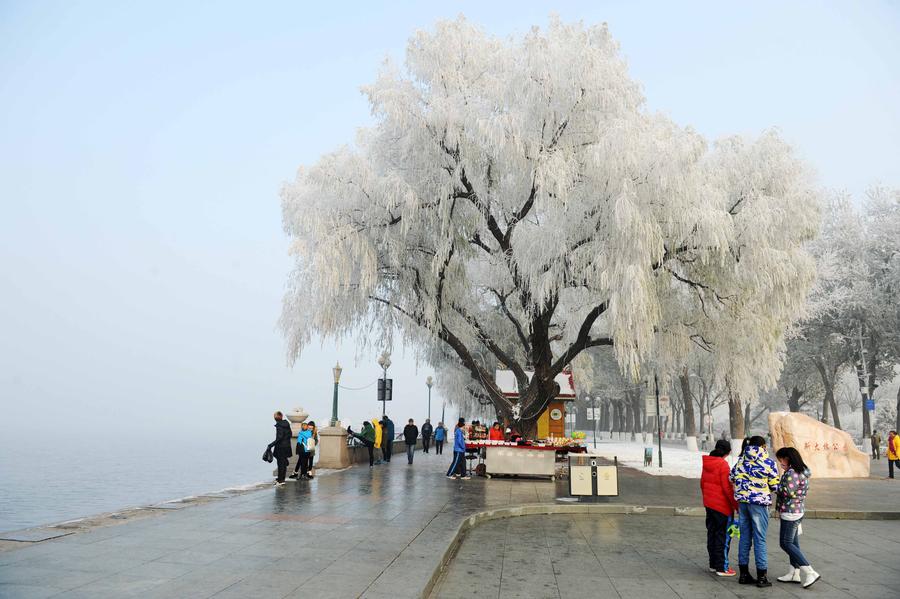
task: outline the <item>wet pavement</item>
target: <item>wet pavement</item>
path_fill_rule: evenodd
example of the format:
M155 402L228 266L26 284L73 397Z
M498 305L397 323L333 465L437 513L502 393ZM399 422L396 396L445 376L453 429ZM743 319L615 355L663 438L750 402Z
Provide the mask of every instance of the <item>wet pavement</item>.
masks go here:
M417 597L426 589L457 536L461 523L470 515L492 508L540 504L559 504L555 497L567 494L567 481L504 479L453 481L443 477L451 457L417 454L413 467L401 458L373 469L362 466L300 482L210 502L37 543L21 543L22 547L0 553L0 597L258 597L393 597ZM656 477L620 468L621 495L608 503L696 507L700 504L698 481L671 477ZM872 509L898 508L895 481L871 480L814 482L809 508ZM703 526L701 518L666 518L658 528ZM677 536L645 539L662 550L682 542ZM865 523L840 523L851 528ZM600 523L606 517L591 516Z
M453 599L476 596L486 598L565 599L569 598L668 599L763 597L771 598L818 597L854 599L886 599L900 596L900 521L874 522L823 520L804 521L801 549L822 578L809 588L773 581L788 570L786 555L778 548L778 522L772 521L767 538L771 588L765 589L738 585L737 578L720 578L708 572L704 519L641 515L540 515L490 521L469 531L433 592L432 599ZM735 562L738 548L732 547L730 558Z

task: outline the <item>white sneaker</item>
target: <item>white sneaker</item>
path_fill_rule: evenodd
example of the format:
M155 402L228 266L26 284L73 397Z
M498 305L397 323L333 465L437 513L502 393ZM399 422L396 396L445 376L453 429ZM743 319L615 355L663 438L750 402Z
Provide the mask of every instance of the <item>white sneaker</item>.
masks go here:
M473 477L469 476L466 476L462 477L462 480L469 480Z
M801 566L800 571L802 580L802 584L803 588L808 588L814 584L820 577L818 573L813 570L811 566Z
M777 578L778 581L785 583L801 583L801 579L800 570L790 566L788 573L784 575Z

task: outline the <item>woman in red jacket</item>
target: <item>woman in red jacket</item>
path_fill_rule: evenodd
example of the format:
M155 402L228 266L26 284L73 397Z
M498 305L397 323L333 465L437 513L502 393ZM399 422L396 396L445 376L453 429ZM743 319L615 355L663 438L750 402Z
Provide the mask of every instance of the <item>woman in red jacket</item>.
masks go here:
M718 440L714 450L708 455L703 455L703 464L700 484L706 513L707 547L709 555L709 568L719 576L734 576L736 572L728 567L727 555L728 551L727 536L731 518L738 508L734 495L732 484L729 480L730 467L725 458L731 451L731 444L726 440Z

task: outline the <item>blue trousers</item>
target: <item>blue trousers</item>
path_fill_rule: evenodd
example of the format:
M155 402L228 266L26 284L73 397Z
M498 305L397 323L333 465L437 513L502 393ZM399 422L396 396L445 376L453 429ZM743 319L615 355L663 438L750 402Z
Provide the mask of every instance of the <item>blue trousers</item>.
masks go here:
M800 550L798 530L802 519L801 520L793 521L780 520L779 542L781 549L785 551L789 557L791 566L798 568L809 565L808 561Z
M742 566L749 565L751 544L753 548L756 566L757 570L767 570L767 556L766 537L769 521L768 506L759 505L743 502L739 503L740 535L738 558L738 564Z
M454 451L453 460L447 474L447 476L455 475L464 476L466 472L465 459L465 452Z

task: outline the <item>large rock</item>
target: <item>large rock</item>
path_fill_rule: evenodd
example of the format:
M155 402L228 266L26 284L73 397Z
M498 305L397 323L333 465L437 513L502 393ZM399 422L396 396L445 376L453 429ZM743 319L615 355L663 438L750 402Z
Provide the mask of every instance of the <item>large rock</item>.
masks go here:
M780 448L785 446L797 448L815 478L841 478L868 477L870 472L870 462L868 454L858 450L849 434L800 413L788 412L771 412L769 416L769 426L772 442L772 456Z

